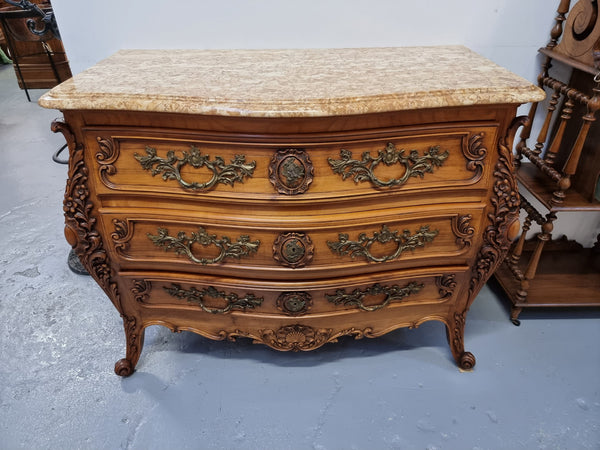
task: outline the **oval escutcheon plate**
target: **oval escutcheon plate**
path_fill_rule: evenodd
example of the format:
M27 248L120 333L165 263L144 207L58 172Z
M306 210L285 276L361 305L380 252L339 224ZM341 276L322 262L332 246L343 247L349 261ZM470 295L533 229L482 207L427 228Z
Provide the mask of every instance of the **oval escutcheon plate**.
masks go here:
M280 149L274 154L269 167L269 180L280 194L293 195L301 194L307 191L313 180L314 174L314 168L307 152L303 149Z

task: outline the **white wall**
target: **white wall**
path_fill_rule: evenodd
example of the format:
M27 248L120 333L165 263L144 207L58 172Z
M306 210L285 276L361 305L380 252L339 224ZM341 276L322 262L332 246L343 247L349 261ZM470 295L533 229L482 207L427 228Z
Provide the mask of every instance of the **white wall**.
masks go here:
M549 0L225 0L218 1L194 0L167 1L163 0L106 0L99 2L76 0L52 0L67 53L75 73L122 48L269 48L390 46L463 44L519 74L534 81L537 74L535 59L536 50L545 43L555 15L555 1Z
M462 44L535 83L540 65L537 48L546 45L559 0L222 0L218 1L196 0L106 0L99 2L80 0L52 0L62 37L73 72L77 73L120 49L127 48L286 48L331 47L405 46ZM563 232L589 246L600 229L600 215L570 215L560 217L555 229L560 236ZM523 106L519 112L525 115L529 106Z

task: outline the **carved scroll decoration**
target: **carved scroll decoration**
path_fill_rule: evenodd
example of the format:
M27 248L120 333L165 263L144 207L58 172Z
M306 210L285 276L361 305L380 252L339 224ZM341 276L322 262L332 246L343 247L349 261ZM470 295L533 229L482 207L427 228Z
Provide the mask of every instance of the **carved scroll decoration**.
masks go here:
M90 199L90 192L88 187L89 173L84 160L84 147L75 141L75 137L67 123L56 119L52 124L51 128L53 132L61 132L66 140L70 151L68 179L66 185L63 207L65 218L65 237L74 249L88 273L92 276L107 295L118 311L123 314L120 296L117 285L113 280L114 276L108 255L104 248L102 238L97 229L97 220L93 214L94 206Z
M163 289L170 295L175 298L180 299L199 306L203 311L213 314L224 314L228 313L232 310L242 310L253 309L260 306L263 302L263 298L250 293L240 298L237 294L220 291L211 286L199 290L193 286L189 289L183 289L179 284L173 283L170 287L164 286ZM212 308L205 305L204 298L207 297L225 300L226 304L225 308Z
M292 233L283 233L278 236L274 242L273 247L273 259L285 267L298 268L308 265L312 261L314 253L314 246L309 236L304 233L290 232Z
M409 230L404 230L401 235L398 231L391 231L385 223L379 232L374 232L372 237L368 237L365 232L360 234L357 241L350 241L348 234L342 233L338 234L338 242L326 241L332 252L339 254L341 256L349 255L352 259L358 256L363 257L368 261L380 263L393 260L399 257L406 250L414 250L415 248L422 247L428 242L432 242L439 232L438 230L429 231L429 225L421 226L412 236ZM372 254L370 250L374 243L378 243L385 244L394 241L397 245L396 250L391 254L385 256L377 257Z
M377 283L369 287L364 290L356 289L349 293L342 289L337 289L334 295L328 294L324 294L328 301L336 305L355 306L359 309L370 312L379 310L385 307L393 301L397 302L401 301L410 295L418 293L425 285L421 283L411 282L402 288L398 285L388 286L384 286ZM379 295L385 295L383 302L377 305L365 305L363 301L367 296L377 296Z
M319 347L326 343L331 337L332 329L315 329L311 327L297 324L297 325L286 326L282 327L277 330L263 330L261 334L262 340L275 349L286 351L305 351L314 349Z
M134 294L134 298L137 302L142 303L146 303L149 297L150 292L152 288L151 282L146 280L133 280L133 286L130 291Z
M398 150L393 143L388 143L384 149L378 151L377 157L371 156L370 152L363 152L361 160L352 159L352 152L345 149L340 150L340 159L327 158L334 173L341 175L343 180L352 177L355 183L367 181L376 187L391 187L405 184L411 177L424 177L425 173L433 173L434 167L441 167L450 154L447 150L440 154L440 146L432 146L423 155L419 155L418 150L411 150L406 157L404 149ZM390 179L386 181L379 179L374 172L376 167L381 164L387 166L398 165L403 166L403 174L398 178Z
M600 71L600 33L599 6L597 0L581 0L576 2L568 13L565 26L564 32L561 40L556 47L555 51L580 61L590 67Z
M111 233L111 237L114 243L115 249L118 253L122 253L124 251L128 248L129 242L133 236L133 225L130 229L128 220L121 220L116 218L112 221L115 228L115 232Z
M306 314L313 304L312 297L308 292L285 292L280 294L276 302L278 309L288 315L295 316Z
M451 298L457 285L456 278L455 274L446 274L441 276L436 277L436 283L440 297L440 298L444 299Z
M456 243L459 247L463 248L466 246L470 246L475 232L475 228L470 225L470 221L472 217L471 213L466 215L456 216L452 218L452 227L453 233L457 236Z
M208 234L204 228L199 227L198 232L192 232L189 238L184 231L178 232L176 236L170 236L167 229L161 227L157 229L157 235L147 234L148 238L157 246L163 248L167 251L173 251L177 254L186 256L191 261L198 264L206 265L219 263L228 258L234 258L238 259L248 256L252 253L256 253L260 244L260 240L251 241L249 235L242 235L237 238L237 242L232 242L230 237L224 236L219 240L215 235ZM213 245L219 249L219 255L213 258L196 257L191 249L193 244L199 244L205 247Z
M279 149L273 156L269 166L269 179L272 184L279 193L289 195L294 195L301 194L307 191L314 178L314 168L307 152L303 149Z
M173 150L167 152L166 158L159 157L155 148L146 146L146 156L135 153L134 156L144 170L150 171L153 176L160 174L165 181L175 180L185 189L202 192L210 190L218 184L232 185L236 182L243 182L245 177L252 177L256 164L255 160L247 164L245 155L236 155L230 164L226 164L222 157L216 156L214 161L210 161L209 156L202 154L198 148L192 145L189 151L182 151L182 156L178 157ZM211 179L204 183L185 181L181 175L181 169L188 165L196 169L204 167L212 174Z
M467 148L463 148L463 154L468 161L466 166L467 170L475 172L475 177L472 182L477 182L481 177L483 173L484 165L483 161L485 160L488 151L483 142L486 133L481 132L481 133L471 135L468 140Z
M317 349L327 343L337 342L338 338L345 336L354 336L355 339L360 339L366 337L375 337L372 328L368 327L364 329L349 328L336 332L328 328L314 328L309 326L298 324L284 326L276 330L270 329L258 330L257 334L237 330L233 332L222 331L219 336L222 339L227 339L233 341L240 337L251 338L255 344L263 344L280 351L309 351Z
M99 174L102 181L107 187L114 187L113 183L109 181L108 176L116 175L117 170L113 163L118 159L120 152L119 147L112 138L104 138L99 136L96 138L100 150L96 154L96 159L99 164Z

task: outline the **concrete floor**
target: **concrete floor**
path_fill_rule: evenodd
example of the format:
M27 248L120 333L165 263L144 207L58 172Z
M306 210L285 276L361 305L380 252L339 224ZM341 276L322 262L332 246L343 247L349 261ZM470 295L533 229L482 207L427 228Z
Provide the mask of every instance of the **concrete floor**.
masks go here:
M399 330L379 339L357 341L346 339L313 352L297 354L277 352L242 339L236 343L210 341L190 333L173 334L163 327L149 327L137 372L125 380L113 374L113 365L125 352L121 320L109 300L89 277L75 275L65 266L69 248L63 237L62 198L67 169L51 161L51 155L62 143L62 136L50 133L50 121L61 113L42 109L35 102L42 92L32 91L33 102L28 104L10 66L0 66L0 191L0 449L509 449L600 449L600 314L596 311L523 312L521 327L511 325L503 297L491 286L486 286L474 303L466 323L466 347L478 357L474 372L461 374L451 357L442 323L431 322L415 330Z

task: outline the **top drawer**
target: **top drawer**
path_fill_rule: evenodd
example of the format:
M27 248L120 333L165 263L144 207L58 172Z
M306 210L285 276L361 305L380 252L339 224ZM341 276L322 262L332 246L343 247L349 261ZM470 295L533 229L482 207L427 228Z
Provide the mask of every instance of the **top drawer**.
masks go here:
M163 131L138 133L106 129L86 129L86 140L89 162L98 181L98 194L129 193L188 197L201 196L205 199L240 198L272 200L282 200L300 197L311 199L349 197L381 193L427 191L477 186L485 189L491 168L487 161L488 152L492 151L497 129L495 125L462 127L380 130L354 134L302 135L295 137L222 135L192 136Z

